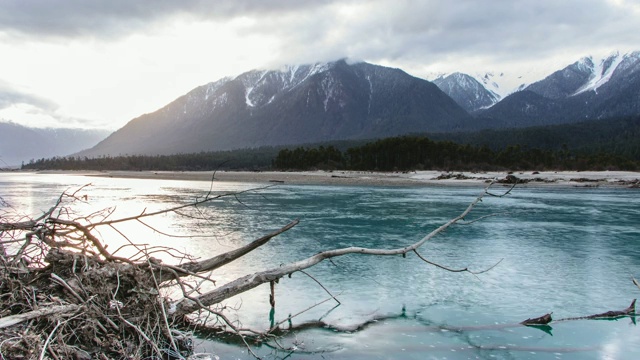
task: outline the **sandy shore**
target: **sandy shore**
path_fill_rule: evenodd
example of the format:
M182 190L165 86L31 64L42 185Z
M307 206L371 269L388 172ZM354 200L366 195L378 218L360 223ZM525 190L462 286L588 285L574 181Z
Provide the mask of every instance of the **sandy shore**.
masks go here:
M215 173L215 181L260 183L308 184L323 185L401 186L483 186L491 180L506 181L508 177L515 176L522 186L559 186L582 187L640 187L640 172L607 171L599 172L588 171L582 172L573 171L551 172L452 172L430 171L402 172L393 173L375 172L342 171L276 172L269 171L263 172L219 171ZM151 171L106 171L102 172L65 172L72 174L106 177L160 179L206 181L211 181L214 172L173 172ZM42 174L53 173L62 173L57 171L52 172L38 172Z

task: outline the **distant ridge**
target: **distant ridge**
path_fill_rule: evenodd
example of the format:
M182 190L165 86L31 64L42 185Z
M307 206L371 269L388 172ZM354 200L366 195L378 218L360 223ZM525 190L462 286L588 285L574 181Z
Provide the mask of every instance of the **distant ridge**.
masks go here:
M621 55L616 53L597 61L590 57L586 57L526 87L522 91L511 94L492 107L480 112L480 116L502 124L518 127L575 122L590 119L600 119L640 114L640 52L633 52Z
M502 74L487 73L482 77L456 73L434 79L435 84L412 76L401 70L365 63L349 63L343 60L333 62L284 67L279 70L252 70L235 77L225 78L196 88L155 112L143 115L133 120L94 147L77 154L83 156L139 154L153 155L254 148L262 146L287 146L340 140L373 139L416 133L439 133L552 125L640 114L640 51L624 54L615 53L601 60L586 57L528 85L523 84L510 92L503 87L509 80Z
M0 122L0 168L15 166L19 166L23 162L28 163L31 159L50 158L56 156L67 156L84 149L90 148L109 135L111 131L103 130L91 130L60 128L31 128L10 122Z
M364 63L349 64L343 60L333 62L287 67L278 71L250 71L233 78L226 78L197 88L157 111L134 119L93 148L79 154L83 156L130 154L165 154L234 149L270 145L288 145L346 139L377 138L411 133L459 131L473 128L475 121L464 109L432 83L409 75L401 70Z
M500 97L494 92L488 89L474 78L468 75L456 72L445 77L439 77L433 81L437 86L453 99L467 111L471 113L477 110L490 107L499 101Z

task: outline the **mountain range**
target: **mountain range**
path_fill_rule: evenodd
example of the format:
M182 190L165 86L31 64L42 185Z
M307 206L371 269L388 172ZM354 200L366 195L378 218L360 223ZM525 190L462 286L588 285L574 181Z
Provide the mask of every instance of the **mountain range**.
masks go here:
M48 158L56 156L65 156L91 147L109 135L111 131L103 130L91 130L64 128L31 128L10 122L0 122L0 169L18 165L22 162L27 162L33 159Z
M197 88L157 111L134 119L92 149L82 152L82 156L96 156L104 154L168 154L198 151L213 151L273 145L291 145L335 140L376 138L412 133L460 131L473 128L476 122L470 114L432 83L412 76L401 70L364 63L351 64L341 60L336 62L290 67L277 71L250 71L233 78L226 78Z
M617 53L596 62L592 57L586 57L508 96L489 108L478 111L474 114L499 127L520 127L577 122L589 119L599 119L640 114L640 51L621 55Z
M81 156L140 154L152 155L227 150L265 146L297 145L340 140L373 139L406 134L469 132L484 129L502 129L572 123L588 119L601 119L640 114L640 51L624 54L615 53L602 59L585 57L533 83L505 86L511 80L502 73L464 74L460 73L444 74L430 81L412 76L401 70L361 62L352 64L344 60L326 63L285 67L279 70L252 70L235 77L228 77L196 88L156 111L134 119L93 147L75 154Z

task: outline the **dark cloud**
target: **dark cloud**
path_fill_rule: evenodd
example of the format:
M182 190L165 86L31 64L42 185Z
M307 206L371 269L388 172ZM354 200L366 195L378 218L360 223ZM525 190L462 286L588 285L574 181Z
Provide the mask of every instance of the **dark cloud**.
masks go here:
M588 0L455 0L272 0L180 0L58 0L4 0L0 6L0 33L39 39L51 37L66 38L82 37L113 38L162 26L170 19L193 19L199 21L224 21L239 17L247 17L256 20L241 31L246 35L268 35L281 40L281 47L275 50L282 62L313 61L351 57L372 60L412 60L426 62L447 55L471 56L480 54L505 60L581 49L581 55L590 48L638 43L637 27L640 8L634 1ZM354 8L356 13L346 14L341 12L345 5Z
M327 1L310 0L300 1L278 0L274 1L252 0L220 0L216 1L202 0L75 0L3 0L0 6L0 31L13 35L45 37L118 37L148 27L153 24L171 17L185 16L205 20L229 19L238 16L250 16L255 15L266 16L270 14L306 10L321 5Z
M357 13L343 19L328 6L313 13L284 17L286 25L282 25L283 17L264 20L256 25L263 32L270 31L283 39L280 54L297 56L305 60L350 57L366 59L370 61L410 61L426 63L441 60L446 56L468 57L485 56L499 63L542 57L565 52L581 56L604 47L611 48L640 46L637 29L639 21L638 5L622 2L617 5L607 0L538 0L534 1L504 0L479 1L475 0L429 1L378 0L366 2L355 2Z

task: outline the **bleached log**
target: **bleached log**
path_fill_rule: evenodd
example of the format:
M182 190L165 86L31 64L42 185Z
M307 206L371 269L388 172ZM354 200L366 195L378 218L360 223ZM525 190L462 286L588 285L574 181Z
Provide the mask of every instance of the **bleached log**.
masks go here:
M300 220L294 220L285 226L249 243L249 244L211 258L196 262L183 264L172 268L174 269L179 276L186 276L190 274L206 272L216 269L229 263L241 257L267 243L273 238L289 230L298 224ZM165 271L158 275L159 279L159 282L163 282L174 279L176 277L171 273ZM180 272L180 269L184 270L184 273Z
M172 314L176 316L183 316L196 311L203 306L208 306L219 303L224 300L254 288L264 283L274 281L282 277L313 266L324 260L349 254L375 255L380 256L403 255L420 247L434 237L459 221L464 219L484 196L488 193L489 185L483 191L462 213L434 230L417 242L405 247L392 249L385 249L353 247L324 251L302 260L284 265L271 269L244 276L196 297L181 299L172 306Z
M56 305L49 307L43 308L20 314L13 315L1 318L0 319L0 329L9 327L20 323L29 320L44 316L60 313L66 313L74 311L80 308L80 305L70 304L68 305Z

